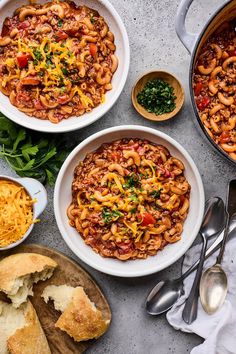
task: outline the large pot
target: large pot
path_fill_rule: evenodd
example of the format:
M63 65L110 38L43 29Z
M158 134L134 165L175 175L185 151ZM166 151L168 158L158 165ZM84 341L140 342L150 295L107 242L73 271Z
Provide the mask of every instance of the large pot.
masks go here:
M195 65L196 60L199 52L206 41L216 30L223 22L232 20L236 15L236 1L234 0L230 1L226 3L214 13L204 27L200 34L195 34L187 32L185 25L185 22L188 11L193 0L182 0L179 6L176 17L176 21L175 26L177 35L190 54L191 58L189 76L189 81L190 95L194 111L197 118L199 124L203 132L207 138L217 151L229 161L236 165L236 161L232 159L229 155L220 148L209 135L205 129L203 124L200 118L194 97L193 86L193 76Z

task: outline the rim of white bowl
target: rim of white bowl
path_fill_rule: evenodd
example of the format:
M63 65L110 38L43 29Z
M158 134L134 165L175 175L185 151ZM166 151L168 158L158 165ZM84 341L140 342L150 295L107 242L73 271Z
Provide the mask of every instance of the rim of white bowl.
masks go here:
M198 233L201 225L204 213L205 194L202 179L195 163L190 155L181 144L166 134L158 130L151 128L138 125L123 125L109 128L100 131L88 137L75 148L72 151L64 162L59 172L56 182L54 192L54 212L58 228L64 240L73 253L86 264L103 273L115 276L127 278L145 276L158 272L173 264L186 253L186 251L190 248ZM192 232L195 236L187 241L180 250L176 252L175 256L160 265L150 267L150 269L145 269L141 271L132 271L132 273L111 269L96 264L96 262L86 257L74 247L72 240L67 234L60 216L59 194L63 177L70 162L78 153L81 150L88 144L94 140L108 133L113 133L119 131L125 131L133 130L150 133L167 141L177 149L187 160L193 172L196 179L199 191L199 201L200 209ZM131 261L135 263L135 260Z
M58 124L52 124L51 126L39 127L35 124L29 120L23 121L22 118L15 115L9 114L8 110L5 106L0 103L0 111L11 120L19 125L32 130L37 131L48 133L63 133L78 130L90 125L96 121L102 118L111 109L118 99L123 90L128 76L130 64L130 49L129 40L126 28L120 16L114 6L107 0L99 0L100 3L109 10L117 22L122 34L122 38L124 42L125 51L126 55L125 56L124 67L118 87L115 90L113 97L109 100L107 106L105 102L105 104L98 106L100 110L97 112L92 111L91 119L89 116L79 117L72 123L65 126ZM0 11L8 3L13 0L0 0ZM68 122L70 122L70 118L68 118ZM31 117L35 119L35 117Z

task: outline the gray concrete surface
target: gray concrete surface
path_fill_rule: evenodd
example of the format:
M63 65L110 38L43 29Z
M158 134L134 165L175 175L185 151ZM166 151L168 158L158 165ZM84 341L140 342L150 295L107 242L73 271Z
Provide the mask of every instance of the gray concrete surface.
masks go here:
M168 134L179 142L189 151L196 163L202 176L207 197L217 195L225 197L227 180L235 176L235 168L217 154L202 136L194 123L195 118L191 106L188 91L188 70L190 57L176 36L174 28L174 20L179 0L110 0L120 14L126 26L130 40L131 50L131 63L129 76L125 88L116 104L110 112L99 121L81 131L68 134L68 138L78 142L95 132L105 128L117 125L133 123L152 127ZM196 336L176 331L168 325L164 315L154 318L147 315L144 309L144 301L149 289L153 287L156 282L164 277L175 277L180 273L181 259L176 264L155 275L138 279L121 279L102 274L84 265L87 270L94 276L106 295L112 308L113 318L111 326L107 334L99 340L88 352L95 354L166 354L170 353L181 354L189 353L193 347L201 343L201 339ZM186 94L186 100L183 110L174 120L161 124L148 122L141 117L133 110L130 99L131 88L137 77L145 71L159 68L166 69L176 74L184 85ZM36 224L29 241L48 245L76 259L67 247L60 235L53 215L53 190L48 187L49 201L46 211L42 216L40 224ZM187 20L188 28L198 32L208 18L224 1L220 0L209 1L201 0L195 0ZM10 170L1 162L0 173L12 174Z

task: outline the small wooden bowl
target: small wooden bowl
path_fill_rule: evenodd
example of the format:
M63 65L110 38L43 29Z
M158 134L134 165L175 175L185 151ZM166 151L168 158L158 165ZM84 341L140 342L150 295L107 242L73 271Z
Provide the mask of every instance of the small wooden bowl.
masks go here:
M163 71L152 71L145 74L139 78L133 87L132 92L132 101L133 105L137 112L147 119L155 121L162 121L167 120L175 116L179 112L183 105L184 101L184 90L181 84L177 78L171 74L167 72ZM142 91L147 82L154 79L161 79L165 81L171 85L174 89L174 93L177 98L175 99L176 108L171 112L160 115L156 115L155 113L151 113L149 112L137 102L137 96L140 91Z

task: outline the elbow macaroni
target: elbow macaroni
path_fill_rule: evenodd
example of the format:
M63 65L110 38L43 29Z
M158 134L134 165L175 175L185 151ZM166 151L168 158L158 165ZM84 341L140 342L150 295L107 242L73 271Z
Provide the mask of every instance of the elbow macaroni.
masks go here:
M142 259L154 255L168 244L176 242L180 239L183 228L183 224L189 210L190 186L184 175L184 164L179 159L172 157L166 148L140 139L125 139L102 145L98 150L87 155L84 160L76 168L72 188L72 202L67 211L70 225L78 230L87 245L91 246L96 252L105 257L113 257L123 261L129 259Z
M196 102L201 120L207 132L210 136L231 158L235 160L236 128L236 121L235 117L236 113L236 76L235 72L236 68L236 40L235 27L233 22L225 22L224 31L216 30L210 37L200 50L196 63L193 79L193 86Z
M114 43L114 37L103 17L96 11L85 6L79 6L57 0L40 5L23 6L15 11L13 17L5 19L0 40L0 91L8 97L12 91L15 95L14 101L11 94L11 102L20 110L40 119L49 119L52 123L57 123L71 116L80 116L104 102L105 93L112 88L112 78L118 66L118 60L115 54L116 47Z

